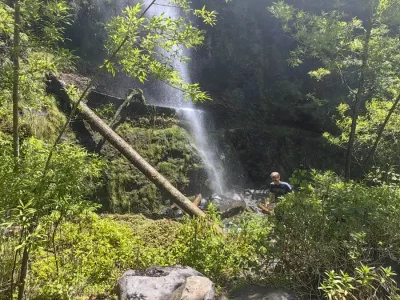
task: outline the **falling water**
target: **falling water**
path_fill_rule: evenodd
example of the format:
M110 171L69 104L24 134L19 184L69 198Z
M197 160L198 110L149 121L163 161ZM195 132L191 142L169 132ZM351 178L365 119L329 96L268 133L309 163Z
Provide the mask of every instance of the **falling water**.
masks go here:
M161 84L162 89L161 93L163 100L158 100L159 102L151 104L171 107L176 109L179 116L187 122L190 129L191 134L194 139L197 148L204 163L211 185L212 190L217 193L223 193L224 189L224 184L221 173L217 167L218 163L216 147L213 147L207 135L204 122L205 112L196 109L191 101L185 101L183 93L165 84ZM165 1L162 3L158 1L150 9L147 13L148 18L149 17L163 13L172 18L179 18L181 13L180 9L176 7L169 7L164 4L169 4ZM174 60L173 66L180 74L184 82L190 83L191 81L188 65L178 60ZM180 49L182 54L190 58L190 51L187 49ZM145 0L144 5L146 6L150 4L152 0Z

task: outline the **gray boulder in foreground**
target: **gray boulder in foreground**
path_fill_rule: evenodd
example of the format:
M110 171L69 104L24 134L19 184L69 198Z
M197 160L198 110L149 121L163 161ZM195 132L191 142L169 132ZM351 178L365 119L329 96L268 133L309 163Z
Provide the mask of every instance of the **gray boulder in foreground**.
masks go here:
M197 300L214 300L214 286L210 280L192 268L176 266L174 267L152 267L145 270L130 270L125 272L117 282L116 291L120 300Z

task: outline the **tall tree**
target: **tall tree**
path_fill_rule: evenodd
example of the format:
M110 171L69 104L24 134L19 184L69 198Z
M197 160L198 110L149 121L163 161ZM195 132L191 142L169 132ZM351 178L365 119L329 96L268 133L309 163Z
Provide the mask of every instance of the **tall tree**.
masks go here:
M10 58L1 58L0 79L2 86L0 90L0 109L12 116L13 132L13 155L16 161L20 153L19 134L20 123L27 121L19 119L19 109L27 106L43 108L48 103L43 88L42 76L44 72L56 71L56 69L68 60L64 50L58 51L57 43L62 39L63 28L59 25L65 25L69 19L68 7L65 0L49 0L45 1L29 0L12 0L10 1L0 1L0 37L2 46L6 45L11 40L13 45ZM29 257L31 249L30 236L35 229L39 218L35 215L34 221L31 226L22 226L19 249L15 253L14 265L10 279L11 285L9 293L13 294L16 286L18 289L17 299L25 298L25 289L27 273L29 268ZM39 192L34 198L22 184L20 180L15 181L19 191L15 193L17 201L13 201L9 196L3 198L7 201L1 205L11 216L18 206L30 201L35 203L36 197L41 201L46 198ZM14 168L12 176L19 178L26 162L27 156L18 160L18 168ZM14 276L18 269L17 264L20 264L19 276ZM8 104L12 99L12 115ZM22 257L19 261L19 251L22 251ZM18 277L16 285L14 281L14 277ZM36 206L43 208L43 203ZM14 6L14 13L12 9L8 5ZM38 185L38 180L33 182ZM5 176L3 183L7 180ZM24 215L25 221L28 218ZM29 126L33 125L25 123Z
M372 18L371 13L366 22L365 31L365 35L363 43L363 48L361 69L359 74L357 91L352 102L352 121L349 139L347 148L345 168L345 177L347 180L350 178L352 157L356 130L360 104L362 100L365 95L365 88L366 74L368 69L369 55L369 50L371 38L372 24Z
M15 0L14 3L14 39L12 58L13 64L13 141L14 157L17 158L19 157L19 110L19 78L20 68L19 64L20 42L20 27L21 23L20 8L21 10L20 0Z
M354 150L357 143L357 126L358 118L365 110L365 104L373 98L383 101L389 101L397 95L395 91L398 84L398 67L396 63L400 49L400 43L397 37L396 23L397 19L392 17L392 12L400 10L400 3L393 0L368 0L364 6L360 7L349 1L344 5L320 14L312 14L297 9L281 1L273 4L270 8L271 13L283 22L283 33L296 41L298 46L290 54L289 65L298 66L306 60L317 60L319 64L318 69L309 71L309 75L320 81L329 76L341 86L342 91L342 101L347 104L350 109L351 123L341 135L339 139L329 139L339 145L345 147L347 151L344 173L348 180L351 176L351 165L354 158Z

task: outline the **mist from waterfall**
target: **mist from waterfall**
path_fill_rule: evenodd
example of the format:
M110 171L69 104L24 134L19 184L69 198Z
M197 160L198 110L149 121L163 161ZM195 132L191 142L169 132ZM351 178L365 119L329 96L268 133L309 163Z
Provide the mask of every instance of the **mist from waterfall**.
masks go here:
M225 188L222 176L222 171L218 169L219 163L216 145L212 144L207 134L205 126L205 112L195 108L194 104L190 100L186 101L182 92L163 83L159 83L156 88L161 89L159 93L160 97L155 101L150 101L150 103L159 106L164 106L176 109L178 116L187 122L191 136L194 140L196 147L204 163L211 186L212 190L217 193L222 194ZM171 18L179 18L181 13L180 9L176 7L166 6L167 2L165 1L160 5L154 4L147 13L147 17L158 15L162 13ZM184 82L191 83L191 77L187 63L182 62L177 59L173 63L174 69L178 71ZM178 49L182 54L190 58L190 51L187 49ZM146 8L152 1L149 0L145 0L144 4Z

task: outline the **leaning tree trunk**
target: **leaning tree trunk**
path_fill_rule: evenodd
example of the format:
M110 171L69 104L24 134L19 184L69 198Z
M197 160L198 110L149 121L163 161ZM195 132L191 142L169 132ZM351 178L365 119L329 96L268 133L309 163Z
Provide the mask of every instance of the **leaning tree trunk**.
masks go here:
M363 167L366 167L368 164L370 160L374 155L376 151L378 145L381 139L385 128L391 117L398 105L400 101L400 94L399 94L396 99L389 111L383 123L380 128L373 146L366 159L363 165Z
M174 202L184 211L190 215L199 216L203 216L206 214L196 206L179 191L164 177L144 159L124 140L117 134L106 124L85 104L81 102L80 107L82 116L111 144L122 154L149 179L158 187L166 191L171 197Z
M355 138L357 124L357 120L359 113L359 109L362 97L364 96L365 77L368 66L369 52L369 45L371 36L372 26L372 21L370 20L367 25L366 31L366 35L363 48L363 55L362 60L361 71L358 88L355 97L352 110L352 121L350 135L347 148L345 168L345 179L348 180L350 179L351 171L351 163Z
M20 68L19 64L20 34L20 0L15 0L15 4L14 9L15 9L14 16L14 41L12 57L13 65L13 97L12 95L13 103L13 147L14 157L17 159L19 156L19 126L18 122L19 114L19 76Z

